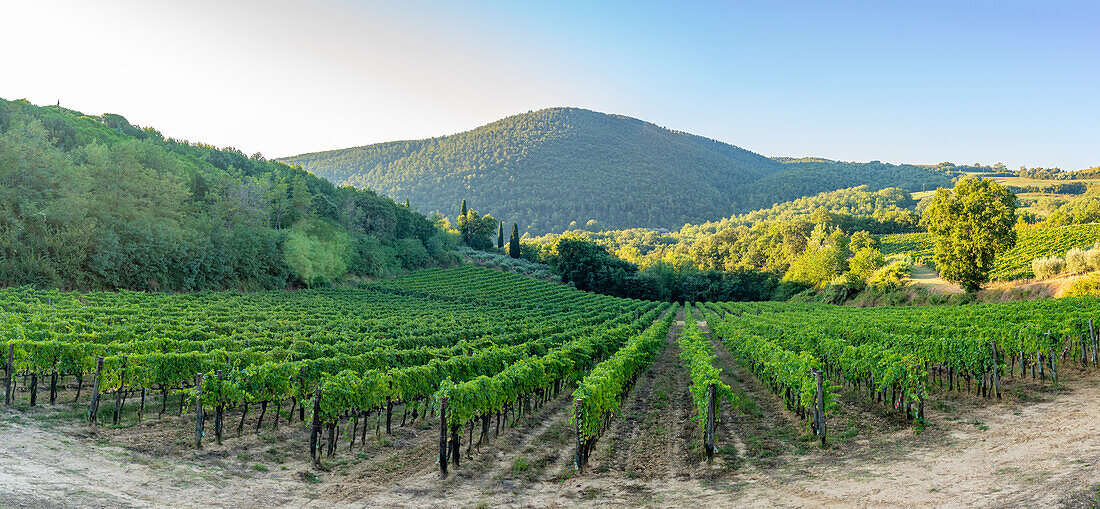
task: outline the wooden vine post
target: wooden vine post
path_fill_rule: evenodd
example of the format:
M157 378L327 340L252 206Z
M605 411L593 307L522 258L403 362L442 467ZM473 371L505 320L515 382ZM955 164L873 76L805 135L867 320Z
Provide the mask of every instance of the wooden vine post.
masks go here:
M122 360L120 374L120 385L116 392L116 398L114 411L112 419L112 424L117 425L119 422L119 415L121 411L122 400L125 384L125 377L127 362L127 357L123 355Z
M705 449L708 463L713 460L715 445L715 423L716 401L716 384L712 382L708 385L707 394L707 417L705 433Z
M93 392L89 407L89 423L94 426L96 419L98 410L100 390L100 381L104 359L102 356L98 356L96 360L96 366L95 377L93 383Z
M392 429L391 425L392 419L393 401L391 396L387 396L386 401L386 435L392 435ZM392 389L392 381L390 384Z
M1092 350L1090 362L1095 366L1097 363L1097 337L1094 328L1092 318L1088 321Z
M224 407L222 394L223 380L223 370L217 370L216 375L218 383L218 403L215 410L215 438L218 445L222 445Z
M448 397L442 397L440 401L440 430L439 453L439 463L442 478L446 478L448 474L447 472L448 466L448 437L447 414L447 409Z
M301 366L299 370L299 385L300 387L299 394L304 395L306 394L306 384L305 380L306 368L305 366ZM305 414L304 405L305 404L299 403L299 420L300 422L304 421Z
M995 340L991 340L991 345L993 356L993 376L996 395L998 400L1002 398L1000 384L1000 379L998 361L998 352Z
M9 343L9 346L7 356L7 361L5 367L5 406L10 406L14 400L12 392L13 376L14 367L13 365L14 349L14 343Z
M825 413L824 388L823 381L823 372L820 370L815 370L814 373L816 381L815 421L817 429L822 445L826 445L827 428L826 430Z
M195 378L195 409L196 417L195 440L196 448L202 449L202 440L204 428L204 415L202 401L203 383L204 375L201 373L196 373Z
M460 429L460 425L451 424L451 460L456 468L460 467L461 443L459 433Z
M1057 365L1056 357L1052 346L1048 351L1048 355L1050 364L1052 379L1052 385L1057 386L1058 382Z
M583 416L584 398L577 398L574 403L574 416L576 423L576 452L575 465L579 474L583 474L585 459L583 429Z
M36 406L37 397L38 379L38 375L37 371L32 371L30 375L30 407Z
M314 467L320 467L319 441L319 437L321 432L320 407L321 388L315 390L313 401L313 412L311 433L310 440L310 455Z

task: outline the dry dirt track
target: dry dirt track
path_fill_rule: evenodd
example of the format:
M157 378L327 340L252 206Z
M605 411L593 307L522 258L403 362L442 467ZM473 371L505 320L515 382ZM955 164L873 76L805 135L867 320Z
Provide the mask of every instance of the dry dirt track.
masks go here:
M713 507L1029 507L1088 506L1072 498L1100 482L1100 375L1069 372L1071 376L1064 391L1041 393L1042 402L1024 402L1011 395L1003 402L973 406L973 397L951 398L929 410L931 429L918 437L906 428L870 440L871 444L841 443L831 449L785 454L783 463L732 467L719 461L715 466L689 465L689 475L638 476L613 469L565 479L569 461L561 455L563 442L560 430L564 405L548 404L530 423L515 428L478 457L464 463L458 474L441 484L430 464L408 469L407 476L358 490L351 483L372 483L371 479L325 472L317 484L304 480L305 458L291 457L265 471L254 469L259 453L242 460L234 448L221 454L176 452L166 456L103 444L99 438L84 436L82 426L39 420L17 411L4 411L0 427L0 507L335 507L392 506L467 507L484 503L492 507L620 507L625 506L696 507L702 504ZM528 451L552 456L538 475L516 475L507 467ZM177 425L186 437L186 416ZM246 451L265 447L255 441Z

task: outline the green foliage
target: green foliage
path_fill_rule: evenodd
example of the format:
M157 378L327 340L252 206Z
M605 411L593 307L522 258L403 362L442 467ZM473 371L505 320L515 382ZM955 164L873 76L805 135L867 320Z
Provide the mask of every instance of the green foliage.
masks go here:
M812 304L763 303L710 305L711 309L728 312L723 323L712 327L733 350L753 362L753 369L767 379L777 376L800 374L812 369L813 363L797 369L771 369L771 358L807 356L820 362L831 382L845 381L855 387L900 395L900 400L918 405L934 387L929 367L954 370L956 382L960 377L978 379L1017 361L1036 362L1039 352L1048 361L1053 357L1059 363L1074 362L1088 336L1088 322L1100 308L1100 302L1093 298L1066 298L971 306L885 306L866 308Z
M784 278L785 280L798 282L819 287L824 285L847 270L847 260L850 255L848 248L848 238L838 230L828 233L819 225L812 233L804 249L792 262Z
M1059 257L1070 248L1088 246L1100 240L1100 224L1083 224L1057 227L1049 227L1040 225L1017 228L1017 242L1013 248L997 256L989 278L995 281L1006 281L1035 277L1031 264L1034 259L1045 257ZM882 250L885 255L898 254L908 255L916 262L927 262L933 258L934 248L931 234L925 233L887 235L880 237Z
M866 280L879 269L885 266L886 262L885 258L881 252L874 248L869 247L865 247L855 252L848 261L849 271L865 280Z
M520 258L513 258L505 254L481 251L464 246L457 249L457 253L467 258L474 263L483 266L501 269L535 278L549 281L560 282L560 278L553 271L549 265Z
M517 224L513 223L509 241L508 255L513 258L520 258L520 241Z
M904 279L909 276L912 268L910 262L903 260L893 261L871 273L866 279L868 285L880 291L885 290L900 289L903 285Z
M932 235L926 232L919 233L895 234L879 236L880 249L884 255L904 255L910 257L916 263L931 263L935 254L935 246ZM1025 234L1021 232L1017 235L1022 243Z
M1093 274L1086 277L1080 278L1074 281L1068 286L1063 294L1063 297L1080 297L1091 296L1093 297L1100 296L1100 274Z
M1077 195L1084 194L1087 190L1086 184L1082 183L1058 183L1047 185L1007 186L1009 190L1015 193L1045 193L1058 194Z
M610 256L603 248L582 238L564 237L558 241L557 248L558 254L557 271L563 282L573 284L579 289L621 296L636 296L644 293L637 277L637 267L629 263Z
M105 358L100 392L144 388L194 394L191 384L197 372L205 375L202 405L232 407L243 403L278 402L294 396L304 403L321 389L320 419L330 423L349 413L376 410L388 402L422 402L443 390L453 395L455 424L478 413L485 387L497 387L512 400L589 369L655 321L669 305L607 297L505 273L469 266L450 270L430 269L353 288L260 292L206 292L186 294L130 292L66 293L25 288L0 289L0 347L14 346L16 371L84 376L87 381L97 355Z
M577 378L580 373L594 367L596 363L622 348L630 337L652 324L667 305L660 306L635 306L636 318L628 323L614 325L610 323L591 334L578 337L567 342L541 356L526 357L511 364L491 376L485 375L459 383L444 382L432 398L440 403L444 397L448 400L448 424L459 426L476 418L489 416L502 410L505 405L520 404L538 391L546 391L556 382Z
M1015 227L1016 219L1016 196L992 180L965 178L958 182L952 192L942 188L938 190L932 203L923 215L930 233L934 236L936 245L935 260L941 275L946 279L960 283L967 291L976 291L983 283L988 282L995 256L1015 246L1017 238Z
M769 208L755 211L690 228L712 232L738 225L750 225L764 221L790 221L798 219L808 219L815 224L824 224L837 227L846 232L866 231L879 234L917 230L920 217L911 209L916 203L908 191L894 187L873 191L867 184L855 187L824 192L773 205Z
M786 341L779 330L759 330L750 327L756 317L745 311L758 312L759 307L751 309L741 308L734 305L719 305L713 304L704 309L704 315L714 334L761 379L773 387L777 394L782 394L789 407L808 409L812 408L816 397L816 379L812 372L821 369L822 363L811 350L802 348ZM824 388L826 411L836 406L833 400L834 389L826 384ZM718 312L737 312L725 315L725 319L719 317ZM812 420L812 412L807 412L807 422ZM789 340L798 341L794 336L789 336ZM806 337L800 333L799 338Z
M579 383L573 394L574 400L583 400L583 412L579 415L573 414L572 419L579 436L586 438L595 438L602 432L607 415L613 415L618 411L623 400L623 394L640 373L647 367L664 344L670 326L676 315L677 307L673 306L665 311L665 316L643 332L630 338L615 354L592 369Z
M1047 279L1061 274L1065 271L1066 265L1065 260L1059 257L1043 257L1032 260L1032 272L1037 279Z
M1089 269L1087 254L1085 250L1076 247L1068 250L1065 254L1065 267L1070 274L1080 274L1088 271Z
M708 413L709 385L715 385L716 419L720 418L721 401L725 401L731 404L736 404L735 397L731 388L720 379L721 370L713 365L717 357L714 353L708 338L699 327L690 305L685 307L685 326L678 340L680 351L680 358L687 368L692 384L689 390L692 396L695 412L692 417L705 433Z
M1075 171L1064 171L1059 168L1027 168L1021 167L1018 176L1029 179L1044 180L1066 180L1091 179L1100 177L1100 167L1097 167Z
M285 245L286 260L287 264L307 286L313 286L335 281L347 272L347 261L353 252L348 235L331 222L319 219L299 221L287 234ZM418 242L416 239L407 239Z
M866 231L903 231L915 226L917 216L906 206L912 206L911 195L898 189L870 192L865 185L776 205L770 209L697 226L685 225L678 233L642 228L596 232L572 231L562 235L549 234L524 244L532 247L531 259L555 265L557 258L556 245L561 238L583 236L600 245L616 258L638 265L644 274L657 281L656 298L682 301L757 300L788 296L811 286L822 287L844 272L847 252L877 246L879 239ZM811 239L816 228L827 233L837 242L853 244L846 250L829 247L826 237ZM793 269L780 288L774 280L775 275L789 274ZM909 218L893 223L893 216ZM850 231L851 241L840 238Z
M541 255L544 260L553 264L562 281L590 291L624 297L670 301L759 300L769 298L778 283L774 274L748 269L736 269L726 272L711 270L703 271L686 264L676 265L658 262L640 271L635 265L611 255L603 247L583 236L567 235L559 237L554 245Z
M238 150L165 138L153 129L134 126L114 113L92 118L67 109L0 100L0 284L80 289L197 290L227 288L257 289L282 288L290 284L318 284L338 279L349 268L358 275L376 275L402 268L395 255L402 254L405 268L449 262L450 257L439 248L423 257L425 245L443 246L442 235L427 218L370 191L335 186L294 166L268 161L258 154L248 158ZM417 239L421 248L406 254L403 250L417 245L404 239Z
M916 166L873 163L847 163L825 160L781 162L721 142L656 126L636 119L573 108L552 108L509 117L464 133L422 140L394 142L294 156L284 160L338 183L377 190L391 196L411 196L426 210L449 211L461 198L492 205L498 217L524 217L523 230L531 232L565 231L571 223L584 224L594 220L605 228L674 227L748 211L816 193L865 184L875 189L897 186L910 191L949 184L953 172Z
M490 215L481 216L477 211L471 210L458 217L457 223L466 245L475 249L484 250L491 249L492 245L491 234L499 227L499 222ZM465 201L463 201L463 209L465 209Z

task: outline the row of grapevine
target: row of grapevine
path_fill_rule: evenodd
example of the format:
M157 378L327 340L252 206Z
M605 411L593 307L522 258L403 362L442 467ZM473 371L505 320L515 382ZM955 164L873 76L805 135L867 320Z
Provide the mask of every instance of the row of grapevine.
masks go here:
M446 431L448 426L451 434L450 445L441 444L440 466L445 475L448 453L457 466L460 446L458 432L462 426L473 421L481 421L481 433L478 444L489 440L489 421L494 415L499 419L509 408L519 408L521 412L531 412L531 398L538 405L557 395L565 382L590 369L599 361L618 351L633 336L655 321L668 305L654 306L629 324L608 329L570 342L542 357L533 357L514 363L492 377L483 376L461 383L443 383L434 398L442 406L446 405L446 412L442 415L441 432ZM474 428L471 424L471 442Z
M240 412L239 434L251 407L259 409L258 429L273 404L276 427L282 415L302 421L311 407L315 425L329 426L331 451L333 425L353 419L352 429L373 412L390 427L392 407L402 404L414 419L432 411L432 398L441 388L474 387L484 378L499 380L536 365L542 368L541 375L529 374L519 386L526 392L546 393L546 378L564 379L609 354L628 337L654 320L658 304L598 295L491 270L463 267L422 271L354 289L327 289L292 292L210 292L180 295L129 292L80 294L19 288L0 290L0 345L10 358L4 362L6 401L14 404L21 389L34 405L41 379L51 379L51 404L56 390L76 388L76 400L89 393L89 416L94 420L103 396L114 395L114 422L118 422L119 408L140 398L139 420L145 412L148 391L160 392L160 416L168 409L169 396L179 396L178 413L184 413L184 399L196 398L197 426L204 426L204 413L214 414L216 438L221 441L223 419L228 412ZM454 416L465 413L455 402Z
M1038 257L1059 256L1071 248L1088 246L1100 240L1100 224L1080 224L1055 227L1028 226L1017 229L1017 242L1015 247L997 256L990 277L996 281L1008 281L1034 277L1031 267L1031 261ZM934 239L930 233L888 234L880 237L881 243L880 249L885 254L904 254L912 256L918 263L932 261L934 256Z
M763 382L777 394L782 396L787 408L805 420L818 435L825 441L824 424L825 413L835 405L833 398L834 391L832 387L822 387L816 374L822 369L822 363L810 352L799 349L790 349L783 346L772 337L764 336L742 328L740 321L753 315L738 316L739 313L727 313L724 319L719 315L729 310L716 305L706 307L704 313L712 330L729 350Z
M715 355L708 338L699 327L692 307L689 303L685 308L685 327L678 340L681 358L688 370L692 384L689 391L692 397L695 412L692 418L703 430L705 452L708 460L712 459L715 446L715 425L720 414L717 407L724 401L730 404L734 404L734 396L731 388L720 379L721 370L714 366Z
M923 402L930 389L937 386L949 390L961 390L964 379L968 390L973 379L979 381L974 390L983 397L1000 397L1000 378L1014 373L1018 362L1021 376L1029 368L1043 379L1048 373L1056 382L1059 361L1096 365L1097 339L1091 317L1100 311L1097 300L1086 298L984 305L865 309L831 306L765 303L712 305L714 309L730 313L721 331L750 343L760 339L787 351L813 355L832 381L865 391L875 400L917 419L923 419Z
M632 337L612 356L599 364L584 376L573 393L575 403L572 420L578 439L577 467L582 470L586 464L589 452L621 406L629 390L639 375L651 362L665 344L667 334L677 311L677 305L664 310L664 317L655 322L643 332Z

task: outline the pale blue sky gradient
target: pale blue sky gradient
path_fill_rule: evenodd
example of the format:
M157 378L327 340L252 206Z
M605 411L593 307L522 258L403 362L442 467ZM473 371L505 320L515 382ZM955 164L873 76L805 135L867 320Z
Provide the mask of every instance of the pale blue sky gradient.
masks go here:
M45 0L4 3L5 27L0 32L4 58L0 97L63 105L90 113L117 112L142 125L154 125L167 135L276 156L463 131L514 113L551 106L577 106L638 117L664 126L716 138L766 155L815 156L857 161L991 163L1077 169L1100 164L1100 2L504 2L234 1L167 2L119 0L95 2Z

